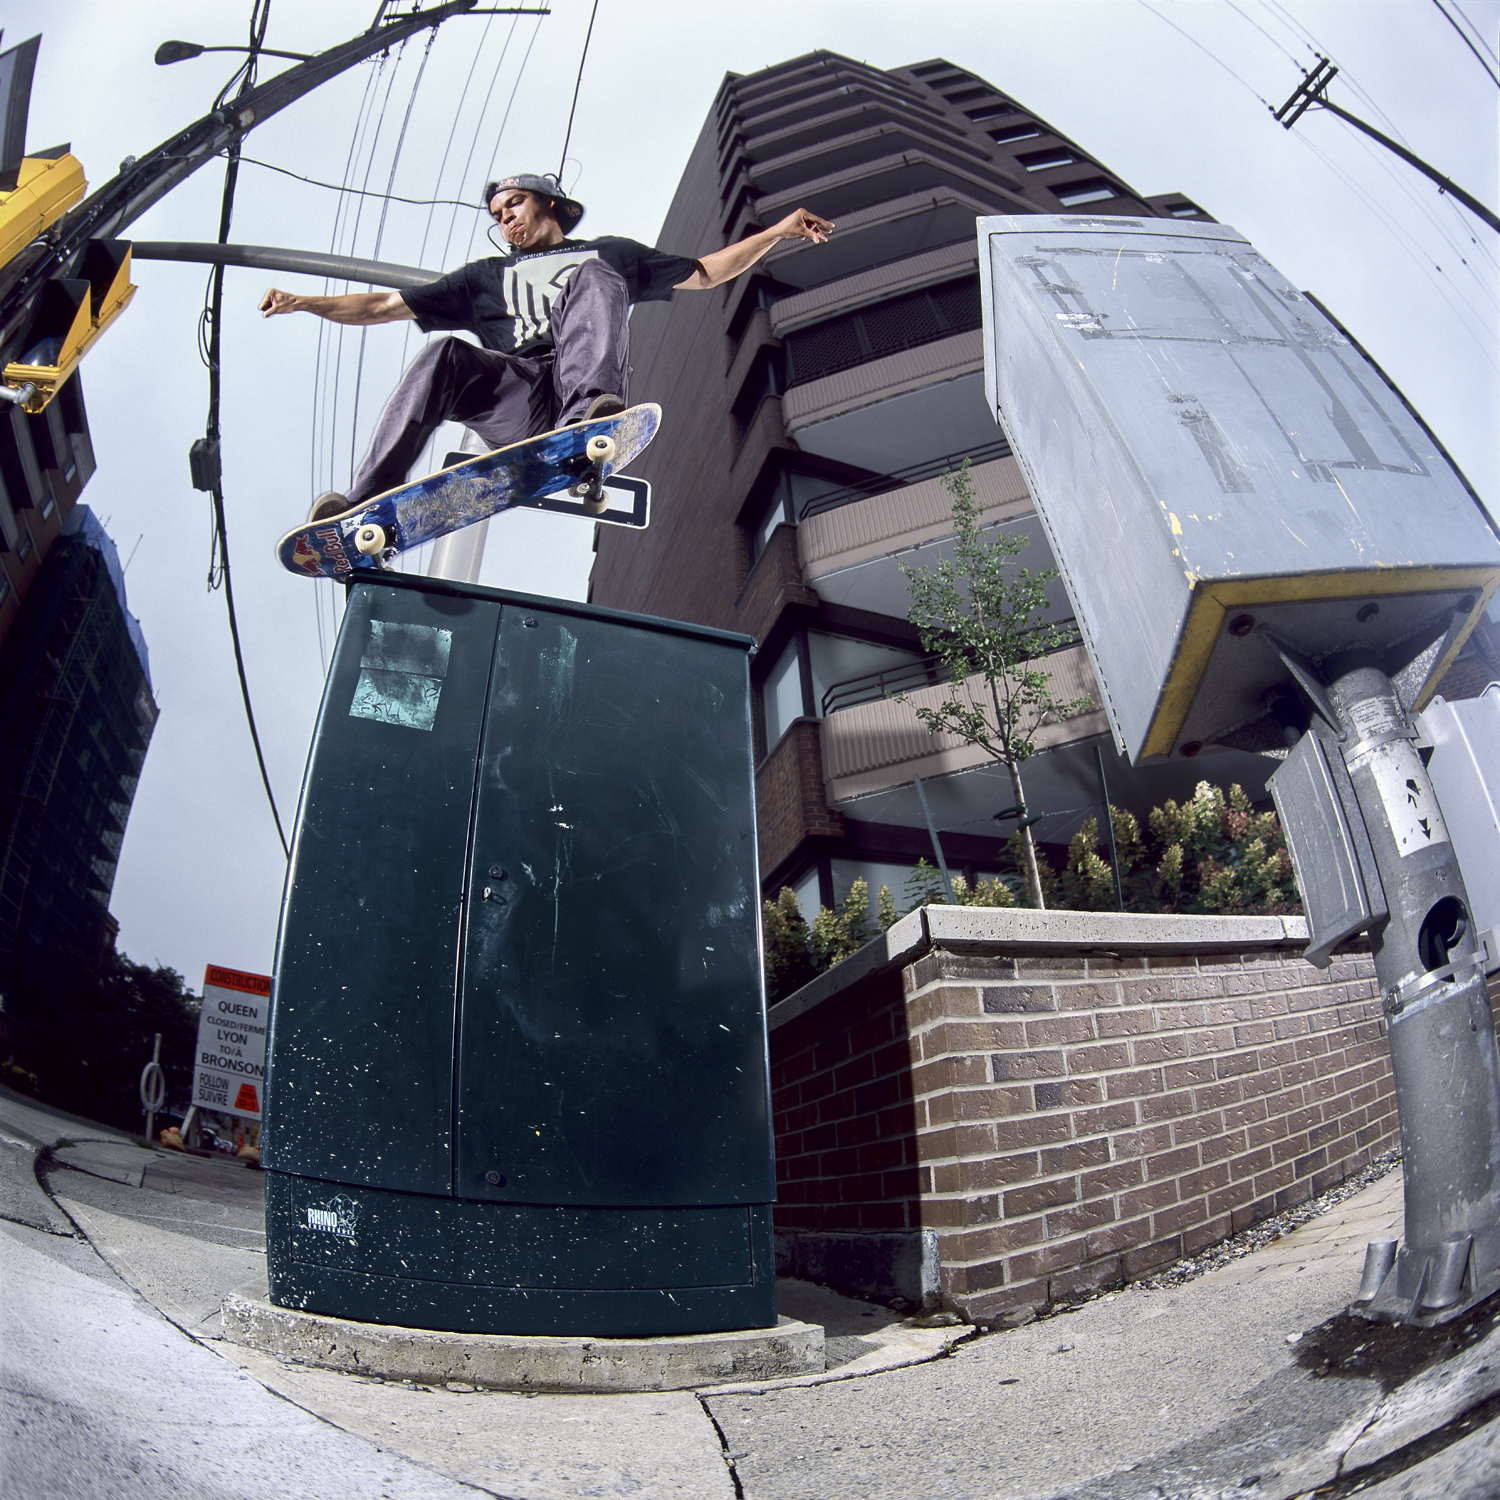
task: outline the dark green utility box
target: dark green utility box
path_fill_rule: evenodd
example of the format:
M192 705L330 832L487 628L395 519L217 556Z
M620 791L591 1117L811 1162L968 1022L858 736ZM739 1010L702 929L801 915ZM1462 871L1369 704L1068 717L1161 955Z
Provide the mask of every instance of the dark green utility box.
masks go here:
M273 1303L351 1318L457 1331L636 1337L775 1325L770 1205L774 1194L748 690L749 638L574 604L415 577L371 574L352 583L306 772L275 965L265 1118L269 1289Z

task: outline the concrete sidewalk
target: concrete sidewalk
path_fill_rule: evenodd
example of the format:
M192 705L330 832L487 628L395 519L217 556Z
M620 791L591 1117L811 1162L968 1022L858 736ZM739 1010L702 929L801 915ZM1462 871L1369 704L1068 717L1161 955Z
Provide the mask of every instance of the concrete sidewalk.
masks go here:
M834 1370L825 1376L714 1391L554 1396L396 1385L285 1363L220 1340L217 1306L227 1291L264 1284L261 1176L232 1161L174 1156L0 1094L0 1245L8 1288L0 1358L12 1429L5 1448L7 1495L490 1495L530 1500L621 1495L711 1500L828 1500L867 1496L987 1500L1066 1495L1082 1500L1225 1496L1287 1497L1371 1480L1373 1496L1500 1495L1500 1450L1487 1419L1500 1387L1500 1331L1489 1314L1426 1335L1346 1318L1368 1237L1401 1229L1401 1178L1397 1171L1275 1242L1181 1286L1131 1287L1009 1332L914 1328L888 1312L799 1283L782 1284L782 1312L824 1325ZM925 1338L928 1362L878 1370L895 1343Z

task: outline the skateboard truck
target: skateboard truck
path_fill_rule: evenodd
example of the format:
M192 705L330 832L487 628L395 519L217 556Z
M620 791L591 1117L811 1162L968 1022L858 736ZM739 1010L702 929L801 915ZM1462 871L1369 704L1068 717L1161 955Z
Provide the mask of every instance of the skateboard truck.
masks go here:
M395 551L385 527L372 523L368 523L359 527L354 538L356 548L360 553L373 559L378 567L389 567L389 559Z
M569 494L584 501L584 510L591 515L600 515L608 508L608 498L603 489L606 468L615 457L616 445L613 438L602 435L590 439L584 451L588 464L587 474L569 488Z

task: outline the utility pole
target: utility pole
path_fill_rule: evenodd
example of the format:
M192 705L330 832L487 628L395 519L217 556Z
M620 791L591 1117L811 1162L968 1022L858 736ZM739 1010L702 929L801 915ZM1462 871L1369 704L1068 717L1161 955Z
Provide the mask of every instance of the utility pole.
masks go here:
M1328 110L1381 144L1436 183L1442 191L1453 197L1496 231L1500 233L1500 216L1406 148L1326 97L1327 87L1340 70L1328 58L1318 55L1318 67L1304 74L1303 81L1283 105L1272 113L1285 129L1290 129L1308 108L1315 107Z

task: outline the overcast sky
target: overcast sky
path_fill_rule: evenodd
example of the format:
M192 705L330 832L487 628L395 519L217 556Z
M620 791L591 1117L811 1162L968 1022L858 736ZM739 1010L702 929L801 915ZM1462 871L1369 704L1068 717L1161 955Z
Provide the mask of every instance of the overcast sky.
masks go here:
M1143 194L1180 190L1247 236L1280 270L1329 305L1418 408L1493 510L1498 505L1496 236L1416 173L1330 114L1312 112L1289 134L1270 117L1320 51L1341 66L1331 97L1388 132L1489 205L1496 205L1496 85L1444 12L1458 22L1495 70L1498 0L940 0L918 7L905 0L760 0L733 8L688 0L601 0L563 180L589 208L582 230L654 240L691 146L725 72L749 72L821 46L887 69L939 55L981 75L1073 138ZM126 834L112 902L124 953L177 968L196 990L207 962L269 974L285 870L240 708L222 593L207 593L208 501L189 486L186 450L203 429L208 389L195 342L206 274L198 267L136 262L134 304L83 365L98 471L84 493L128 559L129 606L145 628L160 716ZM224 336L224 484L241 635L273 788L289 833L338 613L334 588L290 577L273 562L272 543L304 514L312 492L346 480L380 403L421 338L409 324L334 337L312 318L259 319L263 274L230 270ZM458 18L385 60L363 64L250 133L245 155L315 179L419 198L475 199L489 173L557 169L592 0L554 0L548 19ZM162 39L243 43L250 0L0 0L6 46L43 32L27 141L33 150L70 140L94 187L204 113L236 60L220 53L159 70L151 57ZM350 253L445 270L487 251L478 212L355 199L249 164L241 170L233 240ZM586 589L591 526L529 513L492 526L484 583L579 599ZM273 1L267 45L302 53L324 49L369 25L376 0ZM133 239L214 239L223 169L212 163L130 228ZM322 290L309 280L278 278L291 290Z

